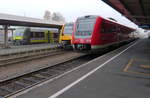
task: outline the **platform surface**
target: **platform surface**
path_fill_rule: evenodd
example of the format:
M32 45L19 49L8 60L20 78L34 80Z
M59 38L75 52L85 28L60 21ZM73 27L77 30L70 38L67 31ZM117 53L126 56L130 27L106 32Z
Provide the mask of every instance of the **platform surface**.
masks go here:
M0 55L11 54L15 53L24 52L35 50L45 49L54 48L58 47L60 45L58 44L35 44L31 45L26 45L16 46L12 46L9 48L3 49L5 48L0 48Z
M142 39L144 40L140 40L131 43L118 49L106 54L87 63L63 75L52 80L47 81L44 83L25 91L19 93L11 97L22 98L150 98L150 67L149 69L150 63L150 39Z

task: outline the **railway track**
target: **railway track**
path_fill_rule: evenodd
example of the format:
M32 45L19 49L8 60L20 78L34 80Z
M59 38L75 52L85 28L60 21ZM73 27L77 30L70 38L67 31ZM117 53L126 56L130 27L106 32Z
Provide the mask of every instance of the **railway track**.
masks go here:
M89 55L83 55L77 58L73 59L70 60L65 62L54 65L47 68L41 69L37 71L26 74L15 78L0 82L0 98L5 98L10 97L20 92L30 88L47 80L52 79L68 71L85 63L99 56L115 49L118 48L117 46L116 48L112 48L112 49L96 55L97 54L92 55L88 54Z
M0 83L0 98L3 97L1 98L6 98L22 91L29 88L34 86L45 81L49 79L51 79L61 74L62 74L67 71L71 70L71 69L81 65L82 64L88 62L88 61L93 59L99 56L100 55L96 55L90 56L92 55L85 55L87 56L83 56L66 62L58 64L54 66L52 66L48 68L43 69L32 73L21 76L14 79L9 80L1 82Z
M8 65L12 64L26 61L40 58L44 57L49 56L55 55L63 53L64 52L60 49L44 49L40 50L36 50L23 52L15 54L10 55L6 55L0 56L0 66Z

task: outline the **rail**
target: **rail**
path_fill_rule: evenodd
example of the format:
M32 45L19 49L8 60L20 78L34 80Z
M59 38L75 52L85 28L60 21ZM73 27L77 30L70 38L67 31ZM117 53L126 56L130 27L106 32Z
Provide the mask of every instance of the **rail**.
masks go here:
M54 66L52 66L48 68L43 69L29 74L24 75L20 77L2 82L0 82L0 97L4 97L3 98L11 96L24 90L32 87L45 81L53 78L61 74L63 74L63 73L83 64L97 57L98 56L92 56L94 57L88 56L83 56L82 54L82 56L65 62L58 64Z

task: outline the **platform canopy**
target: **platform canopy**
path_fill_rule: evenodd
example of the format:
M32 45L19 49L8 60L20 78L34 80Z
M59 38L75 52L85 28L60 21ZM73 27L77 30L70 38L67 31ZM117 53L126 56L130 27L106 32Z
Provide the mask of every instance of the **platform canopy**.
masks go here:
M12 26L21 26L36 27L51 28L58 28L60 30L64 23L62 22L53 21L49 21L42 19L33 18L29 17L20 16L5 14L0 13L0 25L3 25L3 28L2 28L4 31L4 48L5 48L9 47L8 42L8 32L9 28L7 27Z
M146 29L150 29L150 0L101 0L103 1L118 11L129 19L133 22L140 26L141 27Z
M38 27L53 28L61 28L63 24L63 22L49 21L42 19L33 18L21 16L12 15L6 14L1 14L0 12L0 25L4 25L17 26L23 26Z

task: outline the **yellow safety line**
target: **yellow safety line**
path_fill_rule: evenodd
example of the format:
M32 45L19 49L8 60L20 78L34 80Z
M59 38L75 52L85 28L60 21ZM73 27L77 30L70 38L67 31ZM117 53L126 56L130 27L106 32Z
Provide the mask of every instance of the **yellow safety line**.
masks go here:
M131 59L127 65L123 70L125 72L132 73L133 74L137 74L148 75L149 77L150 74L149 74L142 72L130 71L128 70L131 65L133 62L134 61L136 60ZM147 65L140 65L140 67L146 68L150 68L150 64L149 66Z
M126 72L133 62L135 60L131 59L130 59L129 63L127 65L123 70L125 72Z
M142 72L130 71L124 71L126 72L135 74L139 74L146 75L150 76L150 74L149 74Z
M140 67L145 68L150 68L150 65L140 65Z

